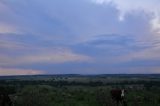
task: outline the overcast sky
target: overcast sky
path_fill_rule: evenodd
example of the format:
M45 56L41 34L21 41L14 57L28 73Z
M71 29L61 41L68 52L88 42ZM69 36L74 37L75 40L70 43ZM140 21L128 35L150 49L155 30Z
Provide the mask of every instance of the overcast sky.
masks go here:
M160 0L0 0L0 75L14 75L47 74L114 74L125 73L129 74L136 73L160 73Z

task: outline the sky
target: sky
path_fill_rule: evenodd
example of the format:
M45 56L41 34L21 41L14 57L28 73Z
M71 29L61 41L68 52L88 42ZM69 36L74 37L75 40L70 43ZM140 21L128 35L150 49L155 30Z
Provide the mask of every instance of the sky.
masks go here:
M45 74L141 74L160 73L160 0L0 0L0 76L7 75L22 75Z

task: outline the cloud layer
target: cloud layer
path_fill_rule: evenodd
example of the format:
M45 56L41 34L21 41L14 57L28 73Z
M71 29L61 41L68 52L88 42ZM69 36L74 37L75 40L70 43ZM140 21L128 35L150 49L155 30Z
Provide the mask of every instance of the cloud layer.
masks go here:
M25 0L21 1L17 0L1 0L0 3L0 70L0 75L19 74L37 74L41 73L54 74L58 73L62 74L71 73L93 74L114 73L159 73L160 65L160 38L159 34L160 26L160 10L159 6L160 2L157 0L143 0L139 1L123 0L125 1L117 0L52 0ZM42 71L35 71L40 70Z

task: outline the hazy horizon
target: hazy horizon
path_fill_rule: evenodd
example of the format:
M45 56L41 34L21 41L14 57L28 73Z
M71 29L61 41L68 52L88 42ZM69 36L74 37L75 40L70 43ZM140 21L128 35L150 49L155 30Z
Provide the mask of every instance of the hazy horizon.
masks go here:
M92 74L160 74L160 5L160 1L156 0L79 0L1 0L0 3L0 76L11 75L36 75L69 74L85 74L83 75Z

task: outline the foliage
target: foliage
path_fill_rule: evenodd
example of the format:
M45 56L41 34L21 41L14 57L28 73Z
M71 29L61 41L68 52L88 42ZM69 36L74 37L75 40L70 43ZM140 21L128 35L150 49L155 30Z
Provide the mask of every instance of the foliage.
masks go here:
M44 79L39 79L32 77L32 79L31 80L27 79L10 79L12 80L5 79L1 79L0 82L0 93L4 93L8 94L11 98L14 104L14 106L116 106L116 104L112 99L110 94L110 90L114 88L122 88L126 89L127 93L125 93L125 100L127 104L127 106L160 106L160 81L159 77L154 78L142 77L138 77L134 78L126 76L122 77L123 76L111 76L107 77L103 76L98 77L96 76L89 76L83 77L79 76L73 77L72 76L68 77L69 76L61 77L51 77L50 75L50 78Z
M51 105L52 97L52 93L49 88L50 87L42 86L28 86L30 87L26 87L23 89L22 90L18 95L15 103L16 106L53 106Z

